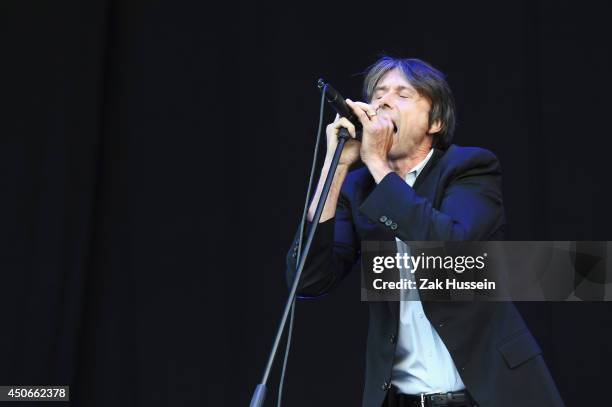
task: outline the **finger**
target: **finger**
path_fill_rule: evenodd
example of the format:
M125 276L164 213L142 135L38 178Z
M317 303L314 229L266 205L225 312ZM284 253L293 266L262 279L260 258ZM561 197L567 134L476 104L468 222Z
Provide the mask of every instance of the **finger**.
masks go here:
M347 104L349 105L362 124L362 125L366 126L370 123L370 119L363 110L356 105L350 99L346 99Z
M336 114L334 121L326 126L326 130L327 134L331 134L332 135L337 136L339 126L337 126L337 124L340 118L339 114Z
M341 117L338 121L334 123L334 126L336 130L336 135L338 130L338 129L342 127L347 129L352 138L355 138L355 127L347 118Z
M326 133L328 136L337 135L338 130L335 126L336 121L332 123L328 124L326 128Z
M353 103L363 110L364 111L365 111L368 117L373 116L375 116L377 113L376 109L371 105L363 102L358 102L354 101Z
M378 123L386 130L390 132L393 132L394 127L393 123L391 119L383 115L379 116L378 117Z

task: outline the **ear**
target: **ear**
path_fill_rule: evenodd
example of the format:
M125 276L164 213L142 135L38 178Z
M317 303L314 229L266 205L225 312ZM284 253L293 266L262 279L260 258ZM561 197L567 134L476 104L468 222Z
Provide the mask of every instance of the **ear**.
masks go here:
M439 120L435 120L430 126L428 130L428 134L434 134L439 132L442 128L442 124L441 120L437 119Z

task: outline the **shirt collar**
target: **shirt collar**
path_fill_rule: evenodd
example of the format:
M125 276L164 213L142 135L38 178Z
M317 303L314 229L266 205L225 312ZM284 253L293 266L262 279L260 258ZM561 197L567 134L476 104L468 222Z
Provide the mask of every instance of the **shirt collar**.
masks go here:
M406 176L406 180L409 176L413 176L415 180L416 179L432 156L435 149L431 148L429 152L425 158L414 167L410 170L408 172Z

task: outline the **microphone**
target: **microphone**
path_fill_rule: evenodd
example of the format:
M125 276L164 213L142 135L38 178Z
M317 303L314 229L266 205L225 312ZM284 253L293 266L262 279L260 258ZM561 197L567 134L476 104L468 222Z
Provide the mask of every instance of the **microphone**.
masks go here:
M347 104L344 97L328 83L326 84L322 78L320 78L317 83L318 88L323 92L327 101L338 114L340 117L344 117L350 121L355 127L357 140L361 141L362 135L362 124L352 110ZM346 132L346 136L348 136L348 130L341 128L339 132Z

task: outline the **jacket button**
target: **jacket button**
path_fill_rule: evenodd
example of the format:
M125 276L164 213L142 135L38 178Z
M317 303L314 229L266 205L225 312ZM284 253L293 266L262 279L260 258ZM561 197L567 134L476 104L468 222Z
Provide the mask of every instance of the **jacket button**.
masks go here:
M388 382L384 382L381 388L382 388L383 391L388 391L390 388L390 384Z
M398 227L399 226L395 223L392 223L390 226L390 227L392 230L396 230Z
M293 252L292 254L292 258L297 258L297 252Z
M380 222L382 223L386 222L388 218L385 216L381 216L379 219Z
M390 337L390 342L393 344L397 343L396 342L396 335L392 334Z
M392 223L392 220L388 219L384 222L386 226L388 226L392 225L393 221Z

